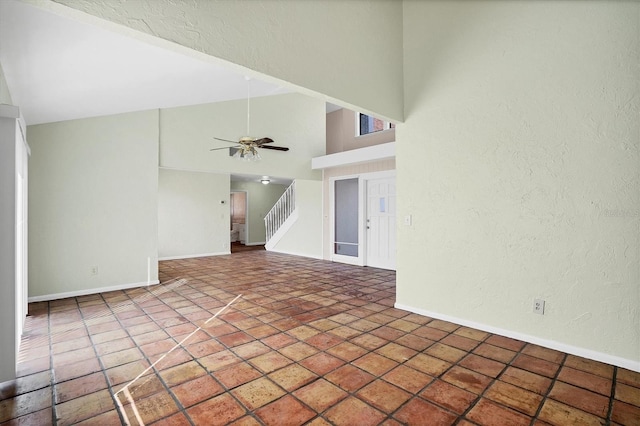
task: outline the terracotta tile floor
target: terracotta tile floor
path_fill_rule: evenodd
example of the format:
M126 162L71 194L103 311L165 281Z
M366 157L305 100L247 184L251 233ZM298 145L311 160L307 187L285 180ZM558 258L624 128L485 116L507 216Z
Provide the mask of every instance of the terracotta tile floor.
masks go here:
M0 385L0 425L120 425L127 417L131 424L180 425L299 425L389 425L408 424L431 425L640 425L640 374L630 371L393 308L395 293L395 273L257 251L226 256L161 262L160 273L163 285L31 304L17 380Z

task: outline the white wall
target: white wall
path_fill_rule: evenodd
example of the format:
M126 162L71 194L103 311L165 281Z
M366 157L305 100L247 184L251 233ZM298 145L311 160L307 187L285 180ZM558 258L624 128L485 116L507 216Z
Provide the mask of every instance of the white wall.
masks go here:
M292 254L314 258L322 259L322 182L298 179L295 183L296 197L296 205L299 215L298 219L284 236L277 242L272 251L282 253Z
M29 202L29 296L34 297L95 292L104 287L134 285L157 280L158 225L157 218L158 156L158 111L143 112L32 126L28 128L28 141L31 147ZM91 269L98 266L98 273L94 276ZM150 258L150 277L147 271Z
M230 235L229 230L230 217L229 200L229 175L160 169L159 174L158 203L158 256L162 259L166 258L189 257L230 253L229 244Z
M231 190L246 191L248 204L248 214L246 220L246 224L248 232L248 237L245 244L248 245L265 243L266 233L264 218L282 195L288 186L273 183L265 185L258 182L231 181Z
M399 120L403 120L402 87L402 2L394 0L358 1L300 1L296 0L266 1L251 0L216 2L209 1L181 2L146 0L127 2L116 0L56 0L75 9L134 29L145 35L151 35L192 49L191 54L199 52L239 65L246 70L267 75L322 98L326 95L385 117ZM57 13L79 16L63 6L48 4ZM177 45L163 44L177 50Z
M234 146L227 143L214 140L214 136L235 141L246 134L246 100L234 101L167 109L161 110L161 130L160 163L162 167L186 170L273 176L290 178L321 179L320 172L311 170L311 158L325 153L325 104L321 101L300 94L285 94L252 99L250 130L253 137L271 137L275 141L273 145L289 147L290 151L259 150L262 160L257 162L240 161L229 156L228 150L210 151L211 148Z
M640 370L640 283L639 94L640 2L531 2L405 1L404 10L405 123L397 128L397 156L399 217L413 214L413 226L399 228L397 299L399 306L471 322L599 359ZM533 298L546 299L545 316L532 314Z

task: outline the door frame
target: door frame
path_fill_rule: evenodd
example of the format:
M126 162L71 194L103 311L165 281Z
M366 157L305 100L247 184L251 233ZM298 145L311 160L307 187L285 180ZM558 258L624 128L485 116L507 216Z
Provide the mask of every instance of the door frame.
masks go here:
M249 240L249 200L249 194L248 190L244 189L230 189L230 194L235 193L244 193L245 195L245 245L249 245L247 243ZM231 211L233 203L230 196L230 225L233 223L232 220ZM231 249L231 244L229 241L229 249Z
M396 178L396 170L388 170L384 171L354 174L332 177L329 180L329 210L330 250L329 252L331 261L360 266L367 266L367 234L366 230L367 202L367 184L369 180L384 178ZM335 254L334 250L335 238L335 181L350 179L358 178L358 257ZM396 217L396 232L398 225Z

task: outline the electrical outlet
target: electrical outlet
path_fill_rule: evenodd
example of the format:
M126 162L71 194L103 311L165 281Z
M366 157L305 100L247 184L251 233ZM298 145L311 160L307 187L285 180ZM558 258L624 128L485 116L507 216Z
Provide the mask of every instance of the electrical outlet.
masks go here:
M545 301L541 299L534 299L533 310L533 312L537 314L544 315L545 303Z
M91 275L98 275L98 267L99 266L95 265L91 267Z

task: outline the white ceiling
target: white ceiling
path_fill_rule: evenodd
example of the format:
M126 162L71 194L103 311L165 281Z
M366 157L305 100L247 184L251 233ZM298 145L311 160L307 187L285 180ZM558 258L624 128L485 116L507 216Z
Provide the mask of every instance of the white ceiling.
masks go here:
M247 98L247 82L244 76L217 65L173 52L100 28L72 20L15 0L0 0L0 59L14 104L20 106L23 116L29 125L142 110L208 103ZM250 80L251 97L285 93L290 91L258 80Z

